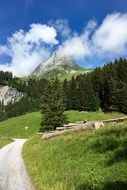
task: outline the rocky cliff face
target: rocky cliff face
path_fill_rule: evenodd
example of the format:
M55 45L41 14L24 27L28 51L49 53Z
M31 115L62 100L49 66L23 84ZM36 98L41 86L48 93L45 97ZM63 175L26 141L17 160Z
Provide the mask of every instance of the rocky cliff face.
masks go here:
M60 71L62 67L62 69L64 68L66 70L70 70L68 71L73 70L79 68L79 66L78 66L73 58L74 57L66 56L62 56L55 52L48 60L42 63L33 71L32 75L40 75L46 72L52 71L54 69L60 69Z
M18 92L17 89L6 86L0 86L0 101L2 102L3 100L4 105L6 105L10 103L11 101L13 103L18 101L25 95L21 92Z

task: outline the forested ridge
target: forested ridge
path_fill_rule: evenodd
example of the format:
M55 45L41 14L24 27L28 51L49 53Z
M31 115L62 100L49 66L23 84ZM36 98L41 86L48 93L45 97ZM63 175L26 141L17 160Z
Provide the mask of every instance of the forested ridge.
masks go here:
M77 109L83 106L87 109L91 111L95 111L99 109L99 106L101 109L105 109L109 107L113 107L117 110L123 112L123 113L127 113L127 60L122 58L119 60L115 60L113 64L112 62L107 64L102 68L96 68L93 72L86 74L82 75L78 75L76 78L72 78L70 81L66 81L66 78L63 85L64 87L65 96L65 100L67 103L67 108L70 109Z
M89 73L79 75L75 77L68 81L65 79L61 84L63 87L63 93L65 104L65 110L79 110L83 108L89 111L96 111L100 109L104 109L112 107L121 112L127 113L127 60L122 58L116 61L106 64L102 68L98 67L93 71ZM38 79L34 78L28 78L28 80L24 80L16 77L13 77L12 73L0 71L0 85L7 85L17 89L25 94L23 98L18 102L4 106L1 101L0 108L0 120L3 120L7 118L23 114L27 112L35 111L40 110L42 103L42 98L47 87L50 81L46 79L42 78Z

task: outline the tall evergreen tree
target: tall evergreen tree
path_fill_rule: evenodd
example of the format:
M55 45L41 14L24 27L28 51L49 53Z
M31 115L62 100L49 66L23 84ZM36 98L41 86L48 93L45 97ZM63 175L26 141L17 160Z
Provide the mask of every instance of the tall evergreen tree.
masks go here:
M2 101L0 101L0 121L2 121L6 119L7 119L7 112L6 114L5 109L4 102Z
M68 86L69 90L67 94L67 98L68 100L67 105L69 110L70 109L75 110L79 108L79 99L78 94L79 94L78 90L78 86L76 81L74 77L74 75L69 82L69 88Z
M63 93L63 87L59 80L57 78L54 80L50 81L46 89L42 99L42 118L40 131L51 130L55 130L57 126L58 127L62 127L64 123L68 122L67 121L66 116L64 114L65 107Z
M91 75L87 75L82 82L83 82L79 89L80 95L80 102L81 100L80 105L82 106L87 108L85 109L92 111L96 111L98 110L100 106L98 94L94 91L93 86L91 80Z
M117 102L117 106L119 110L119 111L124 113L127 114L127 84L123 83L123 85L121 89L119 89L119 91L117 93L117 101L116 104Z

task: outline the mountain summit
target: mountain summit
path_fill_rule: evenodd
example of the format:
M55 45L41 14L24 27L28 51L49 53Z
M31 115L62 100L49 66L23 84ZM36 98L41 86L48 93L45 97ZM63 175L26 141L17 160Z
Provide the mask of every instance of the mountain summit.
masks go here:
M73 57L69 56L62 56L59 54L55 52L47 61L43 62L33 71L32 75L41 75L47 73L49 73L55 71L56 73L63 74L64 72L66 73L73 72L78 69L80 68L76 63L76 62Z

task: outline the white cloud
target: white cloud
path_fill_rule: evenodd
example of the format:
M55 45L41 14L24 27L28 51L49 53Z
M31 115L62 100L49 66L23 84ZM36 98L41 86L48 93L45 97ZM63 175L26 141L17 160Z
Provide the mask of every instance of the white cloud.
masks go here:
M94 35L93 36L93 44L96 51L97 49L97 53L99 52L103 53L107 52L116 54L123 55L127 52L127 46L126 48L127 42L127 14L114 13L114 14L109 15L105 18L103 22L97 30L96 30Z
M56 39L57 34L56 30L52 27L47 26L45 25L37 24L33 24L31 25L30 26L30 30L27 32L20 30L16 32L9 38L6 46L0 46L0 54L4 54L8 55L12 58L11 63L3 64L0 65L0 69L6 70L13 71L14 75L19 76L23 76L28 75L43 61L47 58L49 57L50 51L51 46L56 44L58 43Z
M74 34L65 41L62 44L58 50L64 54L73 56L77 59L84 59L93 57L96 59L104 60L105 59L113 59L117 58L121 56L127 56L127 14L114 13L110 15L109 15L105 18L100 26L98 26L96 22L93 20L89 21L87 25L83 30L84 31L80 34L76 34L76 37Z
M85 34L86 32L90 33L96 28L97 24L95 20L90 20L87 24L87 25L84 29Z
M81 34L79 34L75 32L66 40L65 40L59 48L59 50L58 50L60 54L65 55L72 56L76 59L78 60L79 59L83 59L88 56L90 56L92 52L91 51L90 42L89 38L91 33L94 29L96 26L96 22L91 20L92 21L89 21L87 25L83 30Z
M8 48L9 47L0 45L0 55L4 54L8 54L9 52Z
M54 27L55 27L56 30L60 33L63 38L68 38L71 34L72 31L71 30L68 23L68 20L64 19L59 19L55 21L55 22L51 20L49 23L50 24Z
M20 30L14 33L11 38L8 39L8 41L12 44L18 42L20 43L21 41L25 43L31 43L40 44L38 43L43 42L49 44L56 44L59 42L56 39L57 34L56 30L52 27L46 25L38 24L32 24L31 23L30 28L28 32L23 31L25 30Z
M74 36L67 40L60 46L59 50L58 50L60 54L65 55L72 56L76 59L82 59L84 57L89 55L90 54L90 50L88 45L90 45L86 42L88 41L86 40L84 35L80 35L82 36Z
M49 44L56 44L59 42L56 39L57 34L55 29L52 27L46 26L48 25L37 24L33 24L29 27L31 27L29 31L30 32L27 32L24 40L25 42L36 43L40 43L38 42L42 41Z

